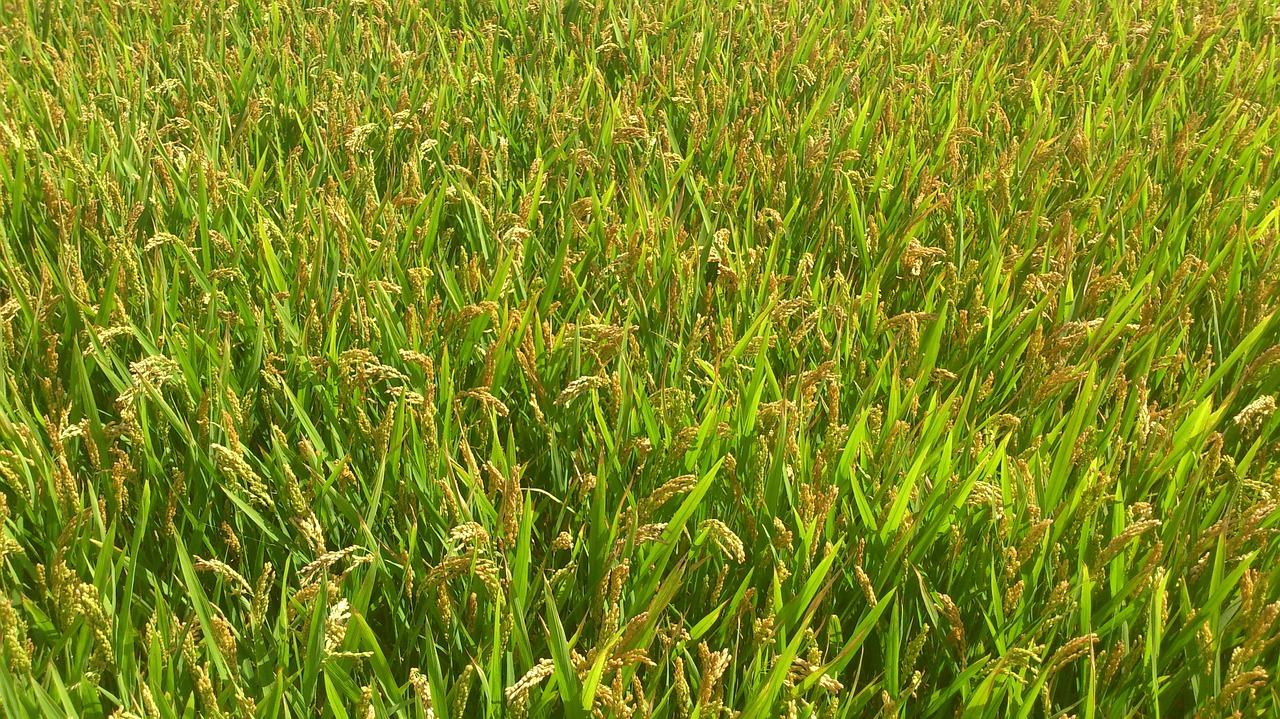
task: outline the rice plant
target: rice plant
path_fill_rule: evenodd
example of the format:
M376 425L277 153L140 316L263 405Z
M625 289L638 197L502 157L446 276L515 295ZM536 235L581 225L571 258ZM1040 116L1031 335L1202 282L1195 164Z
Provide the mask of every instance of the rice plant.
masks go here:
M0 0L0 715L7 717L340 719L514 717L688 719L980 717L1277 717L1280 696L1280 0L812 0L527 0Z

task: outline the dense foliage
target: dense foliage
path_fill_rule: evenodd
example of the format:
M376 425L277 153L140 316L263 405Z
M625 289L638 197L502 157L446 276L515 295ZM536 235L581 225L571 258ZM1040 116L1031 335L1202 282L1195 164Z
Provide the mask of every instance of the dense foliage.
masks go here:
M1276 717L1280 632L1280 317L1280 12L1277 1L1011 0L648 2L637 0L271 0L2 0L0 19L0 706L7 717L743 717Z

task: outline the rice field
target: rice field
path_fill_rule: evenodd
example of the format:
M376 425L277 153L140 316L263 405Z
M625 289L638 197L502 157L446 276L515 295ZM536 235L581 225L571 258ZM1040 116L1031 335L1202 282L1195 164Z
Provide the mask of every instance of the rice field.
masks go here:
M493 0L0 0L0 716L16 719L381 718L758 719L1277 717L1280 704L1280 0L837 0L787 1Z

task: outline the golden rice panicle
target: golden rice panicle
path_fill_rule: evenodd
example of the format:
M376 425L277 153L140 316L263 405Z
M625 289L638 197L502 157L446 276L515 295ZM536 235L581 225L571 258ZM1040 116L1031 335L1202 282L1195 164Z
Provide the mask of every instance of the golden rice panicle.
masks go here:
M254 627L259 627L264 625L266 621L266 614L274 587L275 572L271 563L266 561L256 581L251 601L250 616L250 624Z
M142 699L142 710L146 719L159 719L161 715L158 706L155 702L154 696L147 685L144 683L140 685L140 692Z
M672 672L675 676L676 714L681 717L687 717L692 705L690 688L685 673L683 657L677 656L673 659Z
M489 543L489 535L483 526L476 522L472 521L457 526L450 530L450 538L457 546L470 545L480 549L486 548Z
M416 667L410 669L409 678L409 684L412 688L418 700L419 705L428 719L435 719L435 715L430 684L426 675L422 673Z
M531 668L513 685L503 690L508 703L515 703L527 697L528 692L554 673L554 662L550 659L542 658Z
M723 553L732 558L738 563L743 563L746 559L744 546L740 538L721 521L717 519L708 519L703 521L699 528L700 533L706 533L707 537L716 544Z
M0 644L8 658L8 668L17 675L25 675L31 668L31 660L28 648L27 626L7 596L0 596Z
M237 644L233 628L228 620L220 613L214 613L210 618L214 639L219 651L230 666L237 666Z
M549 548L553 551L565 551L573 548L574 544L573 536L566 531L560 531L551 544Z
M251 588L247 580L237 571L222 561L213 558L205 559L193 555L193 566L196 571L202 571L211 572L221 577L229 583L233 591L239 594L252 594Z
M243 457L240 452L226 446L214 442L210 447L219 470L238 485L243 486L253 500L261 506L268 507L274 506L271 495L262 479Z
M1236 425L1246 430L1256 430L1276 411L1276 397L1269 395L1263 395L1254 400L1236 414L1232 421Z
M1145 533L1161 525L1160 520L1152 519L1145 519L1129 525L1106 545L1100 553L1096 562L1098 566L1104 566L1123 551L1131 541Z
M374 704L374 689L372 685L367 684L361 687L361 695L353 714L356 719L376 719L377 714Z
M576 398L589 391L609 386L611 380L606 376L586 375L573 380L564 388L556 399L554 404L562 406L569 404Z
M717 687L721 677L730 664L731 654L727 649L711 652L705 641L699 643L698 648L701 671L701 678L698 701L698 706L706 706L710 703L713 693Z
M919 633L911 640L903 657L901 668L906 671L913 671L916 667L916 663L922 652L928 639L931 624L926 623L921 625Z
M688 474L679 476L667 481L660 486L643 502L640 514L640 520L644 521L674 496L691 491L697 484L697 475Z
M205 665L197 665L194 670L196 674L196 687L198 696L205 715L214 719L221 719L224 715L218 703L217 695L209 675L209 667Z
M519 533L519 528L524 505L524 493L521 487L520 466L513 467L504 476L491 462L486 464L495 485L501 487L502 499L500 510L502 525L502 542L505 547L513 547L517 541Z
M11 535L5 526L11 515L7 497L3 492L0 492L0 561L3 561L8 554L20 554L24 553L23 546Z
M1047 671L1051 673L1056 672L1077 659L1091 652L1093 646L1098 640L1097 634L1093 633L1072 639L1058 649L1046 664Z
M475 673L475 665L472 663L467 663L457 681L455 685L454 698L451 707L451 716L466 716L465 712L467 708L469 696L471 689L472 678Z
M947 638L956 648L958 656L963 660L967 653L965 628L958 608L950 596L944 593L938 593L938 599L941 610L951 628Z
M865 538L859 540L855 556L854 570L856 578L866 598L869 605L874 606L878 604L878 600L871 581L863 567L863 561L866 543Z

